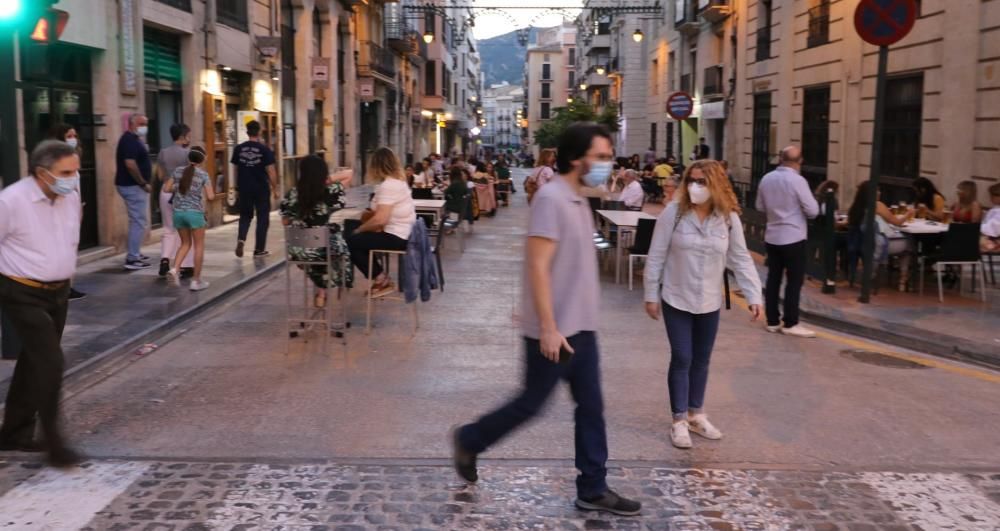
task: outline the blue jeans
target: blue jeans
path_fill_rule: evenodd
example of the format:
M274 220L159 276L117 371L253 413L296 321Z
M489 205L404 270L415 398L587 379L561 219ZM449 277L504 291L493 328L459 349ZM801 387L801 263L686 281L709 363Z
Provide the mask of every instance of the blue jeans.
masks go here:
M251 222L256 214L255 251L266 251L266 241L269 224L270 202L271 193L269 187L255 188L248 186L240 188L238 203L240 217L238 225L238 241L246 241Z
M481 453L539 412L561 378L567 380L575 405L575 464L580 473L576 480L578 495L582 498L598 497L608 490L606 482L606 463L608 454L599 371L599 357L596 334L592 332L581 332L567 339L575 352L568 363L553 363L541 354L539 340L525 338L525 353L526 357L524 387L518 396L500 408L461 428L458 437L461 445L467 452Z
M117 190L125 202L129 220L129 226L127 242L127 260L139 260L141 247L148 225L149 203L149 194L141 186L124 186L118 185Z
M703 407L708 378L710 358L720 321L720 310L704 314L694 314L674 308L663 301L662 306L666 330L671 349L671 358L668 373L668 387L672 413L675 419L685 418L690 410L700 411Z

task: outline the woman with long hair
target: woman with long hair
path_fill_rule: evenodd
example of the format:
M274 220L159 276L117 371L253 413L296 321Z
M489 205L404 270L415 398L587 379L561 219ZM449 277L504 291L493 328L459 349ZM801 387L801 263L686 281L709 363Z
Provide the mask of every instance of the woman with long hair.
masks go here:
M58 123L50 129L49 138L62 141L74 148L79 155L82 155L82 149L79 143L78 133L73 126L65 123ZM71 285L68 300L78 300L86 297L86 293L78 291L75 287ZM82 198L82 189L80 192Z
M289 254L297 261L321 261L326 259L328 252L332 253L334 266L331 278L327 278L327 266L307 266L306 273L315 285L314 306L321 308L325 306L328 286L351 287L353 283L353 268L350 263L350 255L340 225L330 223L330 215L345 207L344 184L350 180L352 172L349 168L331 176L326 162L318 155L308 155L299 162L296 186L288 190L280 205L280 211L283 225L301 228L331 226L328 248L312 248L290 247Z
M182 263L193 246L194 252L194 273L189 288L192 292L207 289L209 282L200 280L204 257L204 240L207 221L205 215L204 199L214 200L215 195L211 180L206 172L199 167L206 159L206 151L198 145L188 152L188 165L177 168L164 184L164 188L168 193L173 192L173 223L181 238L181 244L174 261L174 267L168 271L169 278L175 283L179 283L179 273L177 265Z
M525 182L525 189L527 194L528 202L530 203L538 189L543 186L554 177L555 173L552 167L556 159L556 150L551 148L547 148L541 150L534 169Z
M962 223L979 223L982 221L983 213L982 205L977 201L978 191L975 181L966 180L959 183L957 187L957 201L952 207L952 221Z
M899 256L900 270L899 291L905 291L909 280L909 267L912 245L909 239L904 237L897 229L903 225L904 220L896 216L880 199L880 191L876 190L875 229L875 249L874 258L876 265L886 262L890 256ZM870 181L865 181L858 184L854 199L848 211L848 229L854 240L852 247L859 250L862 248L869 193L871 185Z
M924 177L915 178L912 185L915 194L915 202L917 206L917 216L936 221L940 221L944 220L945 216L946 201L944 195L939 192L931 180Z
M644 274L645 310L652 319L658 319L662 310L671 351L668 375L668 387L673 420L670 432L671 443L677 448L692 447L690 431L712 440L721 439L722 433L708 421L704 405L710 359L719 325L725 270L730 268L746 297L754 322L760 317L763 303L760 279L745 242L737 199L721 165L716 161L705 160L692 163L685 172L682 185L657 220Z
M371 156L368 168L368 179L378 183L373 200L373 215L361 224L347 240L353 264L372 282L372 293L379 296L394 292L395 288L390 279L385 275L381 266L376 262L369 272L369 251L373 249L405 250L416 215L414 203L399 160L391 149L383 147L376 150Z

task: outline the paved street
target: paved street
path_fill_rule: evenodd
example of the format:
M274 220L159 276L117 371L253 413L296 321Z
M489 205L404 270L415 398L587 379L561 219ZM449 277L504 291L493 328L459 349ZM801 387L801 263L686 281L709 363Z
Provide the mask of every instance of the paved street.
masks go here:
M526 208L523 192L494 218L477 222L462 254L455 238L449 239L444 256L446 290L419 307L421 327L413 335L410 309L390 300L377 304L374 333L366 337L360 288L349 294L351 322L346 347L332 341L328 353L318 352L319 342L296 342L286 354L284 276L272 275L208 312L153 353L99 379L81 379L68 389L67 431L93 461L71 474L44 469L26 456L0 461L0 528L19 529L585 529L1000 529L1000 411L1000 374L829 332L812 341L768 334L737 305L723 316L706 406L726 437L716 443L697 438L691 451L676 450L668 443L667 352L664 328L641 312L641 293L613 283L613 266L604 273L601 342L612 486L645 502L643 516L630 519L586 515L573 509L572 407L566 391L559 392L542 417L483 456L480 485L462 486L448 466L447 428L484 412L515 392L522 365L516 321ZM51 504L65 492L67 504Z

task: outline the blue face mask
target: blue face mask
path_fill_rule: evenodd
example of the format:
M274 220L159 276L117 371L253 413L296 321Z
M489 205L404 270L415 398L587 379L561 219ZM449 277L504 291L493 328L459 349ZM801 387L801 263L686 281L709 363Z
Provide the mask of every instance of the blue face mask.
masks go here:
M589 171L584 175L582 177L584 184L589 187L596 187L606 182L613 169L613 162L609 161L597 161L589 163Z
M53 184L48 185L52 192L58 195L65 196L72 193L78 189L80 177L78 173L71 177L58 177L47 171L54 181Z

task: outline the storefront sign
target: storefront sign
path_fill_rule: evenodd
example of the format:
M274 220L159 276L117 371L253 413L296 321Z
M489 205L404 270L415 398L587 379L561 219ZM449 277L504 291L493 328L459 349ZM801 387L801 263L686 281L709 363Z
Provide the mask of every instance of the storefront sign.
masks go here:
M715 102L709 102L701 104L701 112L700 117L703 119L725 119L726 115L726 110L725 101L719 101Z
M281 41L281 37L267 36L257 36L256 38L257 48L262 58L273 58L277 56L280 49Z
M330 82L329 78L330 72L330 67L331 63L329 58L319 57L312 57L312 88L329 88Z
M134 13L135 0L120 0L120 33L122 58L121 71L121 89L123 93L133 95L137 92L136 55L136 47L134 25L135 18Z
M358 79L359 94L362 101L366 102L370 102L374 100L375 93L374 82L374 78L368 77L363 77Z

